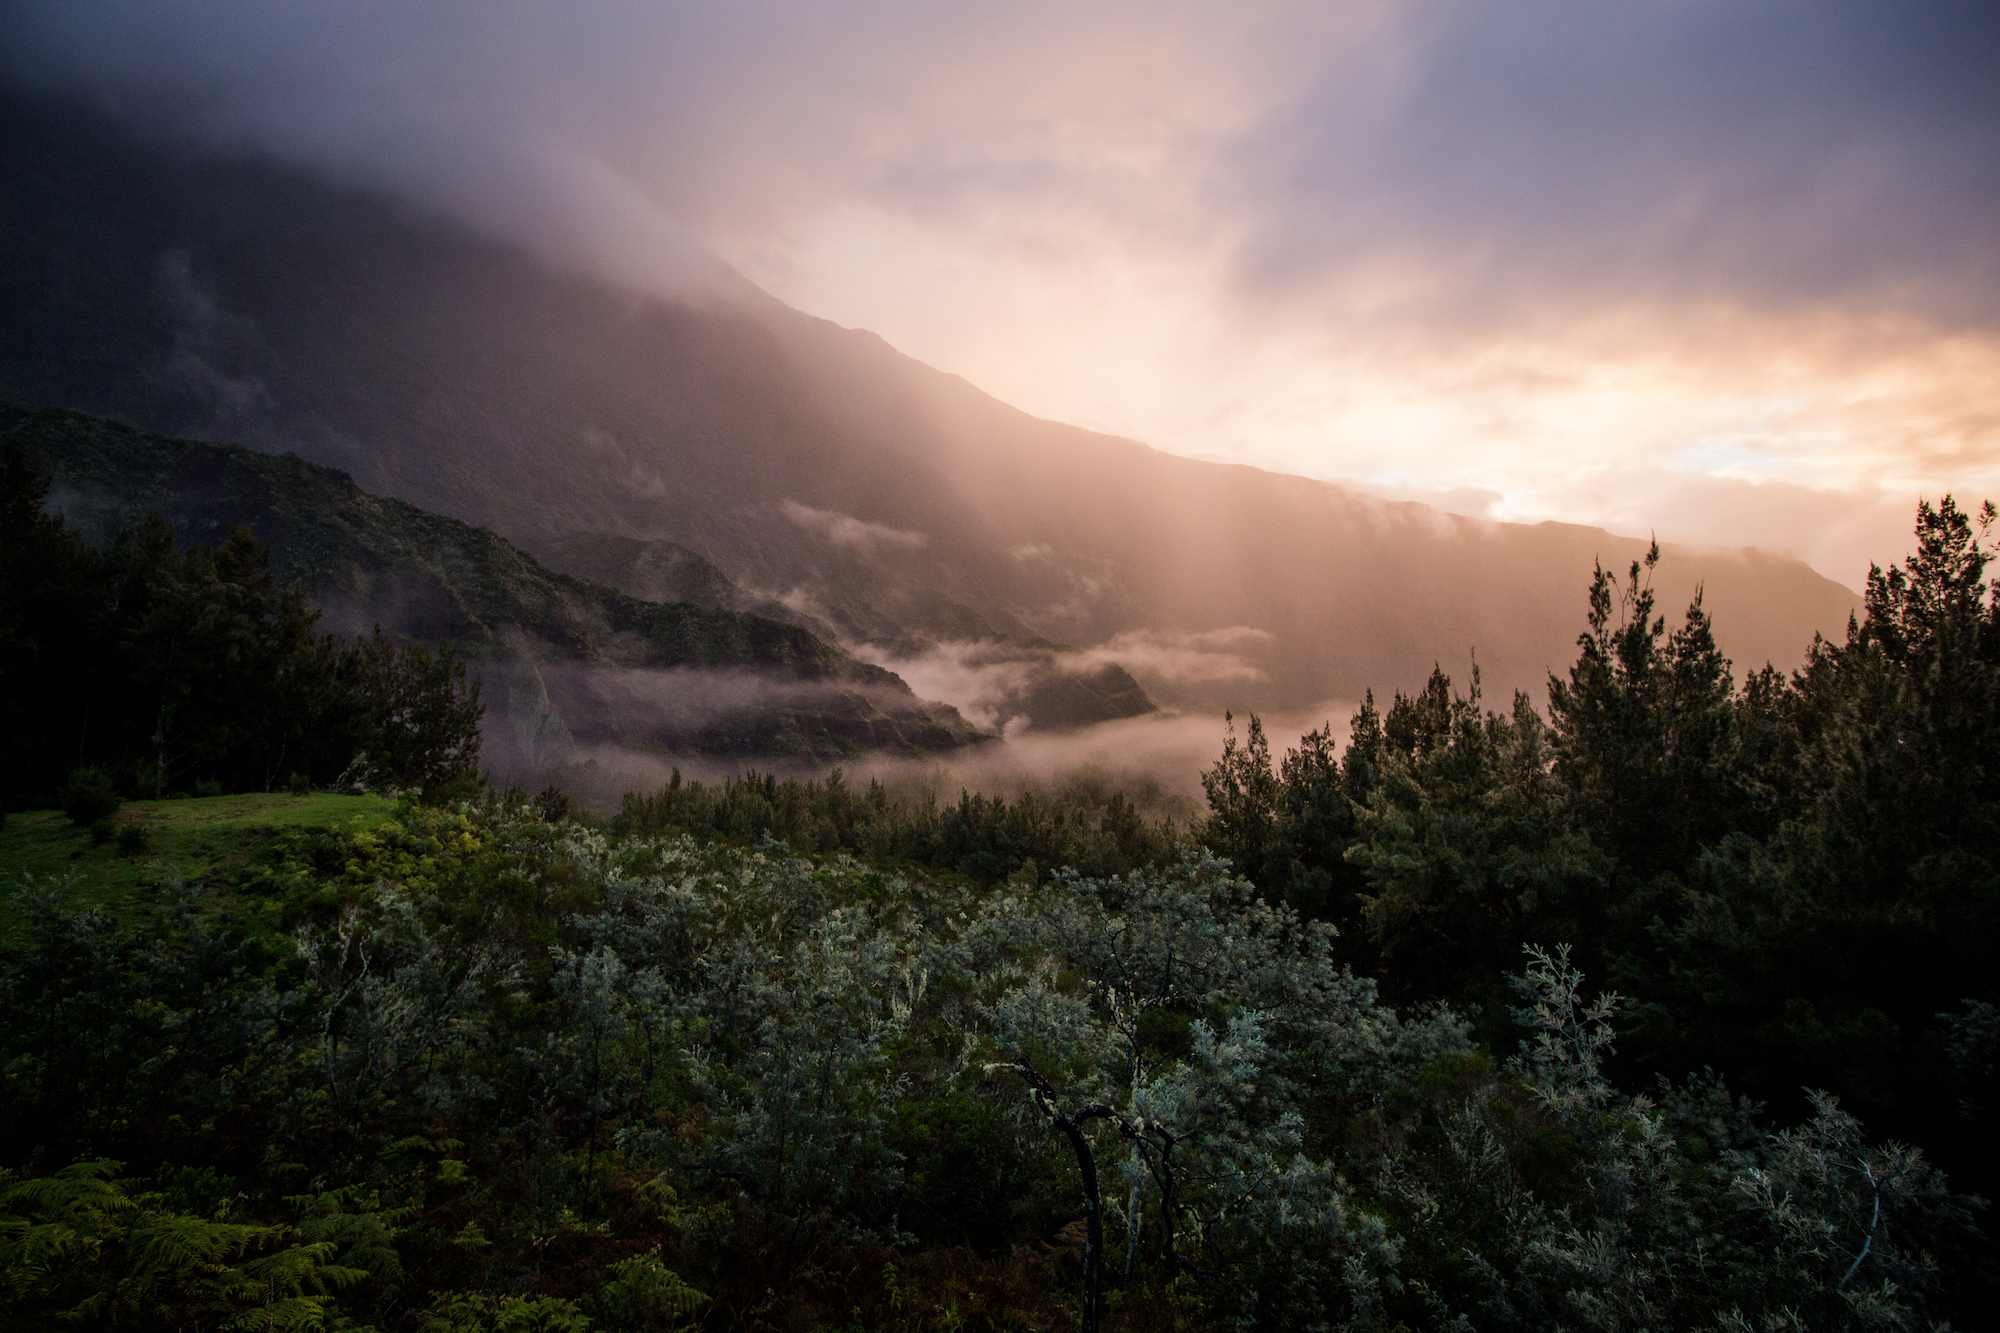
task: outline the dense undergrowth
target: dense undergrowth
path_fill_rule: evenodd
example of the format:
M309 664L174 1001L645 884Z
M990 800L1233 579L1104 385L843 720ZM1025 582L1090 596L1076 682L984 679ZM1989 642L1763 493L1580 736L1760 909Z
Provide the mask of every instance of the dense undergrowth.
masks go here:
M1561 957L1523 958L1521 1055L1485 1054L1449 1010L1396 1014L1335 958L1332 931L1262 902L1221 864L1196 854L1116 880L1063 874L983 892L965 880L888 877L861 861L601 832L501 801L447 811L409 806L390 824L282 832L259 859L259 889L211 915L191 885L138 926L73 909L46 883L16 895L27 929L5 954L3 1126L15 1160L0 1193L0 1275L9 1326L537 1328L1072 1328L1087 1267L1105 1262L1106 1327L1640 1327L1889 1326L1951 1303L1950 1280L1978 1244L1964 1207L1915 1153L1872 1143L1833 1105L1776 1134L1712 1079L1695 1077L1640 1100L1613 1090L1600 1067L1608 1019ZM1078 1192L1080 1150L1100 1179L1102 1246L1093 1260Z

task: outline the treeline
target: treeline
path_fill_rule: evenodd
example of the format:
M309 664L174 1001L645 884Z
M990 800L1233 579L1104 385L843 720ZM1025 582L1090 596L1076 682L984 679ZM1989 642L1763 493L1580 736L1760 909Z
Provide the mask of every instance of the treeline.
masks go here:
M1780 1128L1710 1075L1677 1080L1637 1099L1607 1075L1611 1012L1561 955L1523 954L1513 977L1517 1027L1489 1054L1447 1008L1397 1012L1336 959L1337 939L1200 855L1114 879L1062 874L983 891L958 876L903 879L841 855L818 862L685 838L613 837L493 800L448 811L408 806L392 825L283 834L231 882L159 891L123 924L40 885L14 898L24 928L0 956L0 1319L8 1328L378 1328L447 1333L608 1330L1235 1329L1903 1329L1980 1316L1981 1239L1964 1200L1915 1151L1881 1142L1826 1101Z
M1344 753L1328 729L1308 735L1276 761L1256 719L1204 779L1213 809L1202 836L1266 891L1343 929L1343 956L1400 1003L1443 999L1475 1019L1479 1036L1502 1050L1511 1025L1507 979L1525 945L1568 946L1581 967L1627 997L1619 1067L1635 1078L1712 1067L1789 1114L1803 1113L1806 1089L1826 1089L1878 1131L1925 1146L1969 1189L2000 1189L2000 1156L1992 1130L2000 1018L2000 599L1986 579L1993 508L1968 516L1949 499L1919 508L1916 553L1902 568L1870 572L1862 618L1840 642L1816 642L1796 674L1761 669L1739 685L1697 597L1675 628L1656 612L1647 579L1658 552L1620 581L1599 570L1574 667L1550 682L1545 713L1520 695L1506 712L1482 708L1476 669L1464 695L1438 670L1421 692L1359 709Z
M314 632L318 612L298 588L278 586L262 544L240 526L218 547L177 547L171 528L157 517L119 533L108 549L98 550L44 507L50 483L11 452L0 475L0 808L44 808L85 787L140 798L198 791L264 791L343 780L422 789L436 798L472 794L484 785L478 767L479 690L450 646L398 645L379 634L353 640Z
M676 768L667 784L653 794L628 793L610 827L619 834L683 833L750 843L774 838L800 854L846 852L888 866L907 866L957 873L983 886L1017 876L1033 882L1047 872L1067 866L1091 875L1115 875L1168 859L1188 835L1171 818L1148 820L1124 793L1067 788L1041 794L1029 789L1013 800L962 791L957 802L893 797L878 779L857 791L837 768L823 780L782 779L753 771L715 784L684 780Z

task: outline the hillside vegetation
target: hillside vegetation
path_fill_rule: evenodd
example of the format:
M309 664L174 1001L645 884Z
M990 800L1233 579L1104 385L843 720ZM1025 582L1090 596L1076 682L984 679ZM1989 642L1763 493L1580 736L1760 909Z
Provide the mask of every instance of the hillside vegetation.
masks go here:
M1276 761L1254 718L1205 776L1211 811L1192 831L1139 819L1115 793L899 806L880 788L757 777L635 794L607 824L576 818L556 789L246 828L234 854L155 866L120 898L39 873L14 893L17 927L0 950L0 1309L10 1327L549 1329L1892 1329L1984 1326L1995 1276L1976 1188L1991 1180L1999 800L1985 766L2000 727L2000 589L1986 581L1991 515L1920 510L1917 557L1870 580L1866 617L1794 675L1735 680L1698 602L1670 629L1638 563L1593 581L1576 658L1539 712L1524 695L1499 713L1444 678L1360 711L1345 750L1322 730ZM44 837L52 817L13 815L28 841Z
M604 744L639 752L712 753L823 761L872 750L911 755L949 751L981 739L950 707L920 702L893 673L855 659L797 626L712 605L650 602L551 570L486 529L361 491L347 475L291 457L157 436L83 413L0 407L0 448L19 451L29 468L52 478L51 501L80 537L107 546L123 531L155 518L180 543L216 543L241 525L269 549L272 576L309 594L331 627L362 633L378 626L400 641L452 640L488 685L488 763L504 772L534 772Z

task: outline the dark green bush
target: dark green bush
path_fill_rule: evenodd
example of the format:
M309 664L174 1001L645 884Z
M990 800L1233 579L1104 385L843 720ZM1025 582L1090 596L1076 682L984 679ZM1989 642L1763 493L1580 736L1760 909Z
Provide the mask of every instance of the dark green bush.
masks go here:
M151 851L154 845L154 839L150 828L142 824L128 824L118 830L116 840L120 854L127 856L139 856Z
M571 797L558 786L550 782L534 800L534 807L542 818L551 823L558 823L570 816L572 809Z
M64 814L78 827L89 827L114 815L122 803L122 798L109 774L96 765L73 769L62 795Z
M167 790L167 771L156 762L143 761L117 769L116 784L126 797L133 800L152 800L161 798Z

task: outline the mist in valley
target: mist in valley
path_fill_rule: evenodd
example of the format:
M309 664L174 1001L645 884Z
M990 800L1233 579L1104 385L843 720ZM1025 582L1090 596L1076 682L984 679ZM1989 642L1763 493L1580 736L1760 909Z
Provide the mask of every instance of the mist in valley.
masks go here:
M1027 791L1057 801L1075 801L1092 814L1100 813L1112 796L1121 795L1148 820L1173 820L1185 829L1207 810L1199 775L1213 767L1228 730L1223 715L1161 713L1048 734L1022 730L943 756L902 758L871 754L834 762L803 762L769 755L748 764L726 756L664 754L656 750L601 746L567 749L563 762L495 768L495 779L520 782L527 789L553 784L596 812L613 814L627 792L649 793L667 784L676 771L686 780L718 784L752 770L800 782L821 780L837 769L849 784L882 783L892 804L949 805L964 792L1015 801ZM1327 727L1344 743L1355 703L1329 700L1324 706L1261 718L1280 752L1307 732Z

